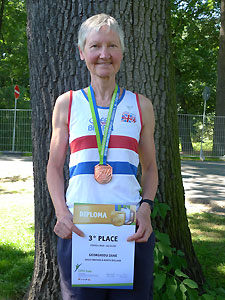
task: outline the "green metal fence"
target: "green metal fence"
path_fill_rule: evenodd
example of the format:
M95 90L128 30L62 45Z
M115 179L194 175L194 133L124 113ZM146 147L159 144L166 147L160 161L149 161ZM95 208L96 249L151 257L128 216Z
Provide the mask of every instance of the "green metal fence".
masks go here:
M186 156L198 156L203 158L208 156L221 157L225 156L225 117L220 116L216 117L211 115L205 116L203 121L203 115L179 114L178 115L179 138L180 142L180 151L181 155Z
M204 121L202 115L178 114L179 139L180 141L180 153L184 156L200 156L202 150L203 157L210 156L221 157L225 156L225 117L205 116ZM25 152L30 153L32 152L31 121L31 110L26 110L16 109L15 141L14 150L16 152ZM12 151L13 149L14 109L0 109L0 151Z
M32 152L31 129L31 110L27 110L17 109L16 112L15 135L15 143L13 148L13 144L14 119L15 110L13 109L0 109L0 151L6 152L10 151L19 152L30 153Z

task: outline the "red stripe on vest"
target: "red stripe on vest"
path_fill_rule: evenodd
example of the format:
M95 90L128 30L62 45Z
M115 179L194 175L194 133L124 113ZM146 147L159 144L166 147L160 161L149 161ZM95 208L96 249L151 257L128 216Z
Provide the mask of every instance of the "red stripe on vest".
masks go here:
M128 149L134 151L138 154L138 143L136 139L129 137L125 136L111 135L109 143L109 148L113 148ZM70 143L70 147L71 153L74 153L78 151L86 149L97 148L97 144L96 137L95 135L91 135L89 136L83 136L74 140Z

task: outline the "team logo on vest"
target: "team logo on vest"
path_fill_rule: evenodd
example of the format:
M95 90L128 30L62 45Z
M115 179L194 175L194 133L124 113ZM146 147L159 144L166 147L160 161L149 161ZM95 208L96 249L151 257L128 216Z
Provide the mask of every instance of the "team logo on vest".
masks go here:
M107 118L102 117L101 119L100 117L100 122L102 131L103 133L106 125ZM89 120L88 131L94 131L95 129L94 130L93 118L90 118ZM113 132L113 127L112 130Z
M136 123L136 115L132 113L127 112L123 112L121 119L121 122L130 123Z

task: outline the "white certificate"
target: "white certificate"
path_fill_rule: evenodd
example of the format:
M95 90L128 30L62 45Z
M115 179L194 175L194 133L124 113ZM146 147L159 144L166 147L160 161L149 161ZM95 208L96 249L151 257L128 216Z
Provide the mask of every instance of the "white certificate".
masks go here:
M85 237L80 237L74 233L72 239L72 286L77 287L109 288L128 289L133 289L134 265L134 258L135 242L127 242L128 237L135 233L136 221L136 207L127 205L111 205L81 204L75 204L74 211L74 223L80 230L84 232Z

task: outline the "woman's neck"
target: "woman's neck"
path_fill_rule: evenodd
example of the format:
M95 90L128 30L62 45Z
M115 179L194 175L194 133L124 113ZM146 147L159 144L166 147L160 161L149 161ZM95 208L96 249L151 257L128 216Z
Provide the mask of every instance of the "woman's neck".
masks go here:
M103 106L108 107L110 104L112 97L116 84L115 78L112 80L92 80L91 83L92 87L94 91L96 103L99 106Z

